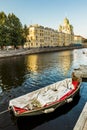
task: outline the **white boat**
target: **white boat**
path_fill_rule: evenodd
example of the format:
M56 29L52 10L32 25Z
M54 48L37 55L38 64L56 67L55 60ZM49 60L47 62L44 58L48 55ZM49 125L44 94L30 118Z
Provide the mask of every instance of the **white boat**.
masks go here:
M55 111L55 109L62 105L66 103L68 103L72 101L74 96L78 93L80 86L80 82L76 80L73 80L72 82L72 78L68 78L66 79L61 81L55 82L57 83L52 84L40 89L34 91L19 97L15 98L16 99L11 99L9 102L9 110L13 112L13 113L16 117L23 116L28 116L37 115L45 113L49 113Z
M87 54L87 50L82 52L84 53L82 54Z
M78 68L74 69L73 74L74 72L74 75L80 78L82 78L87 79L87 65L80 65Z

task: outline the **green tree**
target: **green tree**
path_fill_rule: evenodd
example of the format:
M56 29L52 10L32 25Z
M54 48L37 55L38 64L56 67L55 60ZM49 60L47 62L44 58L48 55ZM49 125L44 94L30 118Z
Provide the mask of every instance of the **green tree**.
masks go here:
M12 13L13 14L9 14L7 20L7 22L6 22L9 32L9 37L10 45L14 45L15 48L19 45L23 44L22 43L23 32L23 28L21 23L19 19L20 18L18 18Z
M28 25L24 25L23 30L23 38L25 43L27 39L27 37L28 33L29 35L29 30L27 26Z
M4 25L7 18L6 14L4 12L0 12L0 25Z
M26 25L24 25L24 28L22 25L18 17L16 17L13 13L11 14L9 13L7 17L6 14L4 12L0 12L0 45L2 49L4 45L5 46L14 45L15 49L18 45L22 45L23 46L26 41L26 37L28 34L28 29Z
M5 13L4 12L0 12L0 45L2 49L4 45L5 47L5 45L6 41L5 43L6 39L6 28L5 24L7 17Z

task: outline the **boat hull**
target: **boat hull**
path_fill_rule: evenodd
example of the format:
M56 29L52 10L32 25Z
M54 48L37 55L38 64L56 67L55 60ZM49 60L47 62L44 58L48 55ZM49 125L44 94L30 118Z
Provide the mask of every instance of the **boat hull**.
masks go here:
M10 107L10 111L12 111L14 115L14 116L18 117L23 116L33 116L43 114L47 114L55 111L58 107L63 106L63 105L73 101L73 98L79 93L80 87L81 84L79 84L77 88L71 95L67 96L67 98L61 101L55 102L54 102L51 104L47 106L40 108L30 111L27 111L20 114L17 114L14 109L14 107Z

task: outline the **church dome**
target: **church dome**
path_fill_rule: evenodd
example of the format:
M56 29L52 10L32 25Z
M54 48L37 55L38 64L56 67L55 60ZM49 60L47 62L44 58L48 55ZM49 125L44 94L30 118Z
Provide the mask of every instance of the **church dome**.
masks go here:
M69 34L74 34L73 29L73 27L69 22L68 18L65 18L62 25L59 26L59 32L61 32Z
M66 17L64 20L64 24L69 24L69 21Z

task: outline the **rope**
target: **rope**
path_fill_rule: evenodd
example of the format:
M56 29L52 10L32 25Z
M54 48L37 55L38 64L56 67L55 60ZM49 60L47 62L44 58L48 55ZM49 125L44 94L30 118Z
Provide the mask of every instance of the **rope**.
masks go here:
M5 110L1 112L0 111L0 115L5 113L9 111L8 109L6 110Z

